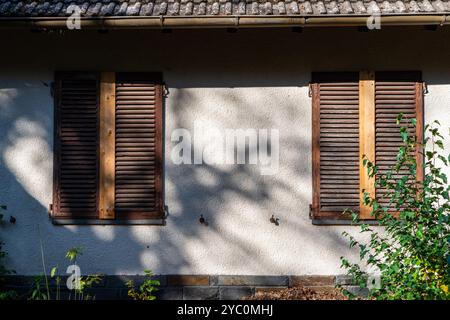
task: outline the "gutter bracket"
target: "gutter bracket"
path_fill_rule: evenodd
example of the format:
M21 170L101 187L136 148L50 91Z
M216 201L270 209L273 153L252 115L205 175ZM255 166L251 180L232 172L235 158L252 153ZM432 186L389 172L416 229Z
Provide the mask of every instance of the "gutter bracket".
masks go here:
M240 17L239 16L235 16L235 27L238 28L240 23Z
M164 27L164 17L163 15L159 15L160 28L163 29Z

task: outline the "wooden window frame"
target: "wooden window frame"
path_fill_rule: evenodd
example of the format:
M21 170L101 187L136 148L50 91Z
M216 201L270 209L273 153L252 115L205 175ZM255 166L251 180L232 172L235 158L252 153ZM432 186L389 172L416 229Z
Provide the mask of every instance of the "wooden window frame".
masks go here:
M163 114L164 116L163 78L161 72L94 72L56 71L55 76L55 85L53 86L54 106L54 150L53 173L53 202L49 207L49 215L53 224L60 225L165 225L166 213L164 198L164 125ZM119 73L137 77L142 76L155 82L156 97L155 104L155 132L156 171L155 182L157 205L155 213L152 217L145 216L141 217L138 212L126 217L117 218L114 208L115 196L115 112L116 107L115 92L115 76ZM62 77L83 75L85 74L94 75L98 80L98 89L97 146L97 218L59 216L59 180L61 140L60 132L61 128L61 112L59 104L60 94L59 84Z
M423 142L424 134L424 97L422 76L420 71L391 71L379 72L364 70L359 71L359 90L360 156L366 154L369 159L375 159L375 86L377 79L391 79L395 81L411 81L416 83L415 98L415 108L417 123L415 132L419 143ZM313 224L320 225L348 225L353 224L350 216L335 212L328 212L320 210L320 117L320 93L319 86L320 82L333 81L343 81L356 72L313 72L312 77L312 82L310 87L312 100L312 183L313 187L312 198L313 201L310 207L310 214ZM376 195L374 181L368 177L360 159L360 190L363 189L372 196ZM364 207L360 202L360 219L369 224L378 224L378 221L370 213L370 208ZM420 150L416 150L417 170L417 181L423 181L424 170L423 165L424 158Z

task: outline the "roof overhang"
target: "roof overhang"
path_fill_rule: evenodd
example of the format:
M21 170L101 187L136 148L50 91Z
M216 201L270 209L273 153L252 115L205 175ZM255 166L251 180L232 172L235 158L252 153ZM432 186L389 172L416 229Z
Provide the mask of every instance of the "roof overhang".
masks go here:
M99 30L116 29L173 29L182 28L186 29L199 28L246 28L311 27L363 27L367 26L368 19L372 19L370 15L332 15L308 16L290 15L253 16L249 15L241 16L227 16L134 16L80 17L80 29L95 29ZM0 17L0 29L67 29L68 17ZM381 15L379 22L381 26L409 26L432 25L439 26L450 25L450 14L417 14Z

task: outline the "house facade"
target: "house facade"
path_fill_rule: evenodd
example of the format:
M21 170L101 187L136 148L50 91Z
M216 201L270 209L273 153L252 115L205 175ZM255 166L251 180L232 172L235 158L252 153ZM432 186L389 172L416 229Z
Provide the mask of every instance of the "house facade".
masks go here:
M348 207L367 215L360 205L360 188L367 185L360 173L360 153L373 155L382 166L392 164L399 141L395 118L400 111L408 118L418 118L420 126L439 119L444 134L448 136L450 119L450 31L447 27L450 3L446 1L291 1L287 2L216 1L127 1L79 2L81 21L77 29L76 10L68 12L69 2L21 2L0 0L0 151L0 203L6 206L5 217L15 217L15 223L3 223L2 234L8 254L8 266L24 277L42 273L41 245L47 267L66 265L64 252L73 247L84 247L78 262L83 274L102 273L116 280L126 276L142 275L146 268L161 276L169 298L196 297L236 297L264 287L284 287L296 282L330 286L335 276L342 274L340 256L358 258L357 251L349 249L343 230L359 238L359 227L353 226L341 212ZM449 138L444 148L450 151Z

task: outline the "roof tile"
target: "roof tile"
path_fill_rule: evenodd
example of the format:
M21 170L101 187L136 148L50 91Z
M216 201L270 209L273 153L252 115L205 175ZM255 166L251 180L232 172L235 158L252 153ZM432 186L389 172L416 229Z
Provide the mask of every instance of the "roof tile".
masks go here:
M113 15L114 11L114 9L116 5L114 2L111 2L103 6L102 7L100 12L99 15L104 16L109 16Z
M396 6L395 12L398 13L404 13L408 10L407 9L405 5L402 1L399 0L395 2Z
M380 5L381 12L386 13L393 13L395 9L395 4L390 3L390 2L386 0Z
M135 16L139 14L141 6L141 4L140 2L136 2L133 4L128 6L126 11L126 15L129 16Z
M423 0L419 5L424 12L432 12L436 11L432 5L428 0Z
M94 3L90 5L86 13L87 16L97 16L99 14L102 4L103 3L97 2L99 3Z
M116 14L120 16L121 15L125 15L127 11L128 3L124 2L121 2L123 3L119 6L116 7L118 8Z
M214 15L218 15L220 10L220 4L217 2L215 2L211 4L211 14Z
M177 15L180 13L180 3L178 2L169 2L168 5L167 14L172 16Z
M340 12L339 7L336 2L337 1L332 1L332 2L325 4L326 10L328 14L338 14Z
M433 7L437 10L435 11L441 12L445 12L446 10L446 8L444 4L441 0L436 0L438 1L433 1L432 3Z
M352 7L350 1L343 1L345 2L339 3L339 11L343 13L344 14L350 14L354 12Z
M419 6L416 1L413 0L409 2L408 7L409 12L416 13L420 12L421 10Z
M297 2L292 2L290 3L289 4L287 10L288 14L298 14L300 12Z
M284 2L280 2L282 1L278 2L276 6L277 6L277 10L278 14L282 15L286 14L286 10Z
M68 16L67 10L71 4L79 6L82 16L135 16L166 15L173 16L178 15L182 16L199 15L286 15L357 15L378 12L382 14L408 14L431 13L450 13L450 0L0 0L0 17L13 16Z
M9 2L5 2L0 4L0 15L6 15L9 11L10 6L11 8L11 3Z
M371 1L367 7L367 11L369 14L380 13L381 13L381 10L376 1Z
M153 2L149 2L141 6L141 9L139 15L142 16L150 16L152 15L153 7Z
M352 7L355 13L358 14L363 14L367 13L367 10L365 6L362 1L355 1L357 2L352 3Z
M300 14L306 14L308 15L313 14L313 10L311 5L310 2L303 2L299 4L299 8Z
M258 15L259 13L259 7L258 2L255 1L251 3L251 14L254 15Z
M232 10L233 8L232 4L231 2L227 2L226 4L225 2L224 9L225 15L230 15L234 12Z
M328 13L323 2L321 1L320 1L313 4L312 5L313 11L314 13L319 15Z

